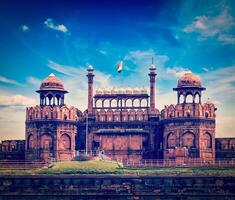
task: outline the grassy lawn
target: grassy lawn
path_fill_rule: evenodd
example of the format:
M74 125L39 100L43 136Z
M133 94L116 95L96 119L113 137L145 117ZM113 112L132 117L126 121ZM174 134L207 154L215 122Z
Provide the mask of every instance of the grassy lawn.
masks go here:
M48 174L54 175L83 174L112 174L135 175L148 175L169 176L192 175L207 176L220 175L235 176L235 168L229 168L207 167L182 168L178 167L159 167L145 168L127 167L123 167L119 166L116 162L98 161L74 161L70 162L59 162L54 164L48 168L46 167L35 169L0 169L0 175L25 175Z
M42 174L87 174L107 174L111 173L111 174L116 173L118 172L116 172L119 167L117 163L115 162L95 161L75 161L71 162L60 162L55 164L50 168L45 169L45 168L40 170L39 173Z

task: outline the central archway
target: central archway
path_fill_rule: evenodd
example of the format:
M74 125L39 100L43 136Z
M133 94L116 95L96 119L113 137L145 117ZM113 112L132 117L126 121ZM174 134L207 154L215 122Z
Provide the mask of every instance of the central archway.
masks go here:
M67 134L63 134L60 139L60 149L63 150L71 150L71 139L69 135Z
M195 147L195 135L191 132L187 132L183 134L182 141L182 145L185 147L189 147L187 148L194 147Z

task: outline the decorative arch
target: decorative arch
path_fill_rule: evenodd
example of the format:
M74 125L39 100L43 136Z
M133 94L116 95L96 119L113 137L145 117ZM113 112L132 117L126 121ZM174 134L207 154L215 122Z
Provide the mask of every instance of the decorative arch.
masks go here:
M36 106L34 110L35 117L33 118L37 119L40 119L41 117L41 108L38 106Z
M52 136L48 134L45 134L41 136L40 145L42 149L47 150L52 150L53 148L53 141Z
M95 101L95 107L97 108L101 108L102 106L102 101L103 100L99 99Z
M106 111L101 109L99 112L99 121L106 121Z
M191 93L187 93L185 97L185 102L188 103L193 103L193 94Z
M204 136L205 142L205 147L208 148L212 148L212 137L210 133L208 132L206 132Z
M146 99L142 99L141 102L141 107L147 107L148 105L148 100Z
M56 105L61 105L62 101L60 100L62 99L61 95L57 94L56 95L56 103L55 101Z
M122 121L128 121L128 110L127 109L123 109L122 111L122 115L121 118L122 116Z
M182 137L182 146L190 148L191 147L195 147L195 135L191 132L185 132Z
M129 110L129 120L131 121L135 121L136 119L136 111L134 109L130 109L132 110Z
M50 106L44 106L43 109L43 118L46 119L51 119L52 117L52 110Z
M178 103L180 104L184 103L184 97L183 93L180 93L178 99Z
M125 103L126 107L132 107L132 99L127 99Z
M61 109L62 118L65 120L69 119L70 115L70 110L67 108L69 107L63 106Z
M200 94L197 92L194 96L194 103L200 103Z
M142 119L143 121L143 110L142 109L138 109L137 112L136 116L137 114L137 120L141 121Z
M133 102L133 106L136 107L140 107L140 100L138 99L134 99Z
M125 103L125 99L121 99L120 102L120 107L125 107L126 106Z
M171 132L171 133L168 134L167 139L167 148L175 148L177 145L177 139L175 134Z
M34 141L33 136L31 133L28 137L27 142L27 149L33 149L34 147Z
M107 121L113 121L113 111L114 110L110 109L108 110L107 110L106 114L107 112Z
M60 149L63 150L71 150L71 139L69 135L67 134L63 134L60 138Z
M110 100L109 99L105 99L103 102L103 106L106 107L110 107Z
M53 105L53 104L52 100L53 96L50 92L49 94L47 94L48 101L48 105Z
M117 106L117 99L113 99L109 102L112 102L110 103L112 108L118 107Z

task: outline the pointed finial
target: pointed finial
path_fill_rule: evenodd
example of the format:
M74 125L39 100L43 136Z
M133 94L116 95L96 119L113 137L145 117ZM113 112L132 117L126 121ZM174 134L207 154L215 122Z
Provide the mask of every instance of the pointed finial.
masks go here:
M152 62L149 68L151 70L155 70L156 68L154 64L154 58L152 56Z
M52 73L48 76L53 77L54 77L56 76Z

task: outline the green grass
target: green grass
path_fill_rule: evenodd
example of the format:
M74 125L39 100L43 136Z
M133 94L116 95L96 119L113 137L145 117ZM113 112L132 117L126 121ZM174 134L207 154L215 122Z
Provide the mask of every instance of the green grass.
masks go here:
M145 167L141 168L135 167L120 167L117 162L97 161L72 161L70 162L59 162L54 164L48 168L47 167L34 169L0 169L0 175L34 175L39 174L44 175L42 174L55 175L65 175L72 174L70 175L81 174L111 174L134 175L147 175L168 176L194 175L203 176L213 176L218 175L231 176L235 176L235 168L229 168L207 167L193 167L189 168L171 167Z
M117 169L119 168L118 164L115 162L94 161L74 161L72 162L61 162L54 164L51 168L43 169L38 172L41 174L45 173L48 174L97 174L107 174L112 173L110 174L117 173Z

